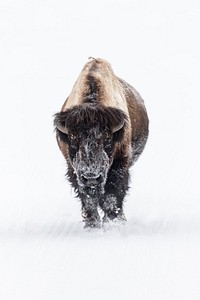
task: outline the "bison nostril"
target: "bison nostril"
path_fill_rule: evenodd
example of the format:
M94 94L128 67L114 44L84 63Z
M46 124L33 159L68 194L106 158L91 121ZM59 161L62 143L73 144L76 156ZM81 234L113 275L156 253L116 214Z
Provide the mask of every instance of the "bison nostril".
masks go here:
M82 174L81 179L84 184L86 184L88 179L84 176Z
M98 183L102 181L102 175L99 175L96 179Z

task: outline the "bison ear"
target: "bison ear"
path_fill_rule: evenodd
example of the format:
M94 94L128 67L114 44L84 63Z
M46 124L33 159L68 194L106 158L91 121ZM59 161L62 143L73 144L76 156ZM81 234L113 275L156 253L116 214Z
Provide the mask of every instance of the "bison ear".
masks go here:
M65 124L64 120L62 120L62 115L61 117L60 113L59 113L55 115L54 124L57 129L61 132L65 134L68 134L68 129Z

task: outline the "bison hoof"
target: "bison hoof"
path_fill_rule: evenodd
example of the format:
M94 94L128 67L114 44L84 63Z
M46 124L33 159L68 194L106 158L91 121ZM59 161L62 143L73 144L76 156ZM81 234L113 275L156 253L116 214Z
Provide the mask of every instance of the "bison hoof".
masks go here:
M94 215L96 216L87 217L83 217L83 222L85 223L84 228L99 228L101 227L101 223L99 215Z
M118 209L119 210L112 211L108 211L104 213L103 222L106 222L110 220L113 221L126 221L126 218L122 210Z
M109 214L105 213L103 219L103 229L106 230L113 228L118 227L122 225L126 225L125 224L127 220L124 214L125 213L120 212L119 214L113 214L115 213Z
M84 229L101 228L101 222L96 220L95 221L93 220L89 220L85 221L84 219L85 224L84 227Z

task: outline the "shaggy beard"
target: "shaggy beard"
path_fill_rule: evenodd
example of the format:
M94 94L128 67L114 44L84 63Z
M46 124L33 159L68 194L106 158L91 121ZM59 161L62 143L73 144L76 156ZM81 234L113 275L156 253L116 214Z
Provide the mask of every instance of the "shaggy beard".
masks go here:
M85 194L86 196L95 197L99 197L103 194L105 193L104 183L103 183L99 185L94 187L90 187L82 185L79 185L79 191L81 194Z

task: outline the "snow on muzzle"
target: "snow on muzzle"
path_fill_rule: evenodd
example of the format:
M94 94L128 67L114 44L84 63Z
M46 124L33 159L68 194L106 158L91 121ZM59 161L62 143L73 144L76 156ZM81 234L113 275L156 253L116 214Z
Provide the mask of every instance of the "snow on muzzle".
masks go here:
M73 162L73 166L75 171L80 189L89 188L94 189L98 189L100 193L104 193L104 187L107 177L107 175L109 167L109 158L105 151L104 151L103 147L94 147L93 143L89 148L88 144L83 147L80 148Z

